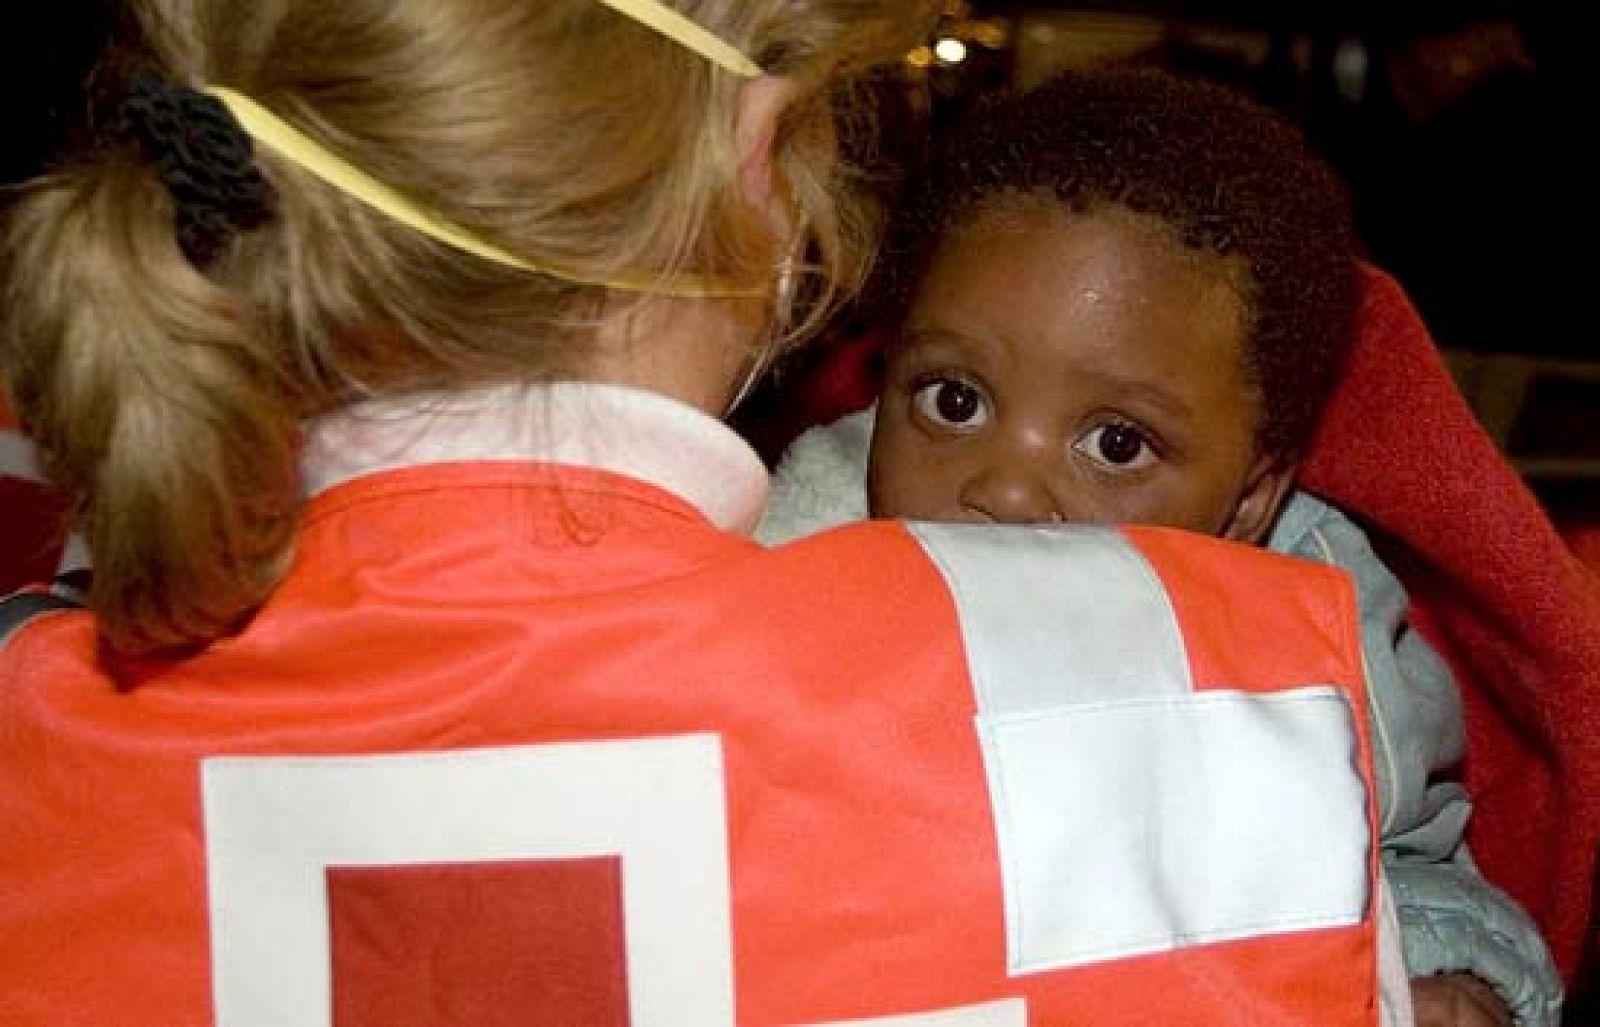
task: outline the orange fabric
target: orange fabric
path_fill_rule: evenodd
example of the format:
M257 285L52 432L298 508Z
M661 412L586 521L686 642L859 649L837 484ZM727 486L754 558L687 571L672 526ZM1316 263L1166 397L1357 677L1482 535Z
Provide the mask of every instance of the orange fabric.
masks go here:
M90 618L72 613L39 621L0 654L0 970L0 1023L190 1024L210 1022L206 871L196 763L210 754L384 753L716 731L722 740L727 790L738 1022L752 1027L883 1016L1025 996L1033 1024L1375 1023L1372 923L1215 944L1068 971L1009 976L993 816L973 724L975 708L959 627L944 583L915 540L893 523L857 525L770 551L713 529L684 502L644 484L596 472L505 464L447 464L377 475L333 490L311 505L292 575L245 633L182 665L144 665L140 688L120 693L98 671ZM1349 583L1337 572L1195 537L1133 532L1174 598L1200 688L1336 684L1361 708L1360 662ZM1234 657L1270 630L1271 657Z

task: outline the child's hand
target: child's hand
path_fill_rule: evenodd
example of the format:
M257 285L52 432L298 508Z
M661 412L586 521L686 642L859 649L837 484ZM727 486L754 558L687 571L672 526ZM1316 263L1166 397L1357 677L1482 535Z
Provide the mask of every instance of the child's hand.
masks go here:
M1512 1018L1505 1004L1487 983L1469 974L1452 974L1411 979L1411 991L1416 1027L1512 1027Z

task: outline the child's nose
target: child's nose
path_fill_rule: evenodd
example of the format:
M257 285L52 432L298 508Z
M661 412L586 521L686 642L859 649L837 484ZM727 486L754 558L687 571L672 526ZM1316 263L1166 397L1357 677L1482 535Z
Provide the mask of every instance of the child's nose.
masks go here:
M1067 520L1060 499L1052 485L1048 469L1040 467L1032 460L992 461L981 468L964 482L959 498L964 510L980 519L997 523L1023 524L1056 523Z

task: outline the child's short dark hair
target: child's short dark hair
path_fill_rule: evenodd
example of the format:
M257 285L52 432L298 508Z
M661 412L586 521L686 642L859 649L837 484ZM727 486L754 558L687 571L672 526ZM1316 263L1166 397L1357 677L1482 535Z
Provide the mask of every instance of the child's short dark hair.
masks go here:
M1263 396L1264 418L1256 441L1262 452L1297 456L1304 451L1352 344L1358 291L1357 242L1344 185L1288 119L1230 89L1148 68L1062 74L1029 91L988 96L936 145L929 165L913 186L890 234L885 266L889 319L898 321L922 272L945 234L1014 193L1054 196L1069 210L1084 211L1107 203L1159 217L1188 248L1242 260L1246 360Z

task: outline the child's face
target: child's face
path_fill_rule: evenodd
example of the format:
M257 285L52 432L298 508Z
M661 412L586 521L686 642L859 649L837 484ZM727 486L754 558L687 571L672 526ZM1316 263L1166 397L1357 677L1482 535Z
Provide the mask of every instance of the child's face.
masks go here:
M874 515L943 521L1136 523L1174 526L1249 542L1261 542L1289 484L1290 469L1257 455L1258 391L1247 378L1241 347L1245 314L1224 259L1191 253L1167 237L1156 219L1114 207L1076 215L1039 202L993 210L945 237L914 297L901 336L891 348L871 453L870 492Z

